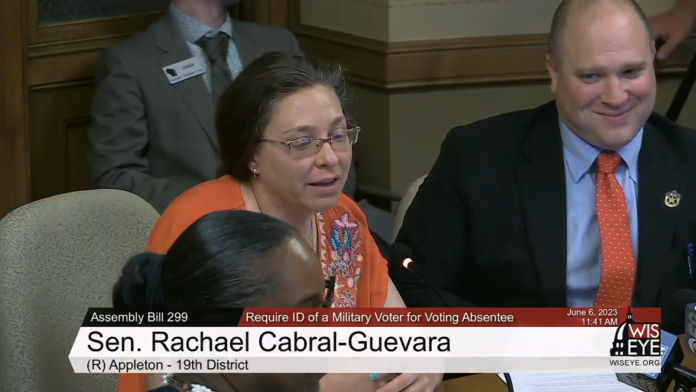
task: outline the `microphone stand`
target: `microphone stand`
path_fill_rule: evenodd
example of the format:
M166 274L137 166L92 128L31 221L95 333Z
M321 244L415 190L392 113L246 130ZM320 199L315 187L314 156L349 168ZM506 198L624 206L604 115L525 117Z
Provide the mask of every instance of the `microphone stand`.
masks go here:
M441 302L447 307L452 307L436 289L426 282L426 280L422 278L420 274L413 269L406 266L402 264L399 264L404 268L408 270L421 281L424 285L430 289ZM514 388L513 386L511 377L509 373L503 373L508 392L514 392ZM682 391L678 391L675 386L675 392L682 392ZM690 389L683 391L685 392L690 392Z
M438 297L439 301L445 305L447 307L452 307L442 296L439 292L424 280L419 273L417 273L414 269L407 267L403 267L408 270L415 276L427 287Z
M507 387L508 392L514 392L514 390L511 377L509 373L503 373Z
M696 387L696 372L692 371L692 370L685 367L680 364L673 364L671 371L675 384L674 388L674 392L691 392L692 389Z

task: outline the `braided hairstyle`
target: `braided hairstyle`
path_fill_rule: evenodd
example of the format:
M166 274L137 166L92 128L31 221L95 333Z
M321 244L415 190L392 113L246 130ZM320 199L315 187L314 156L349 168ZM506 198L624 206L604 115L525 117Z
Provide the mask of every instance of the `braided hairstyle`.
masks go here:
M250 306L270 293L275 285L277 277L268 266L268 262L274 262L276 258L264 257L293 238L302 238L295 228L284 222L264 214L241 210L225 210L211 213L200 218L185 230L174 243L166 254L142 253L131 258L123 268L122 273L113 290L113 306L118 311L157 311L171 309L228 308Z

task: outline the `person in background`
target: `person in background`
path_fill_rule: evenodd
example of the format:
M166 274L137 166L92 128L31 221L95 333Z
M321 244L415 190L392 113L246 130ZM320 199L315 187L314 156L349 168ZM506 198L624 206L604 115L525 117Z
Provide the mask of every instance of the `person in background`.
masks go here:
M175 197L195 185L214 178L219 164L217 140L214 127L215 108L220 95L246 66L262 54L273 51L300 53L300 47L292 33L284 29L232 20L227 9L235 0L172 0L169 9L162 18L147 29L105 50L98 63L95 74L96 90L91 109L91 122L88 132L88 159L93 187L120 189L136 194L148 202L161 213Z
M645 15L634 0L563 0L553 18L547 64L555 100L534 109L508 113L450 130L444 142L438 159L406 213L396 241L412 249L414 265L434 288L440 289L451 306L514 307L559 307L624 306L653 307L669 306L676 290L696 287L685 256L687 244L696 240L696 198L687 196L696 193L696 133L653 113L656 91L654 66L655 44L650 35ZM408 306L433 307L444 305L430 289L403 269L393 269L391 276Z
M201 184L183 193L172 202L154 226L147 247L148 251L165 254L184 230L202 216L214 211L236 209L271 215L294 226L319 257L325 279L335 279L335 290L331 306L340 308L363 307L403 307L404 303L388 276L387 264L369 233L365 217L354 201L341 192L346 180L352 157L352 147L358 140L360 128L351 122L346 110L346 86L341 70L309 56L275 52L263 55L245 68L220 98L216 119L216 125L222 163L219 178ZM321 390L329 392L354 391L375 391L381 382L389 381L378 392L407 391L418 392L433 391L441 381L442 375L430 374L385 375L377 381L370 380L367 374L330 374L321 379ZM143 375L121 375L119 387L122 392L138 392L142 390L132 386Z
M673 9L649 19L649 25L655 38L661 38L664 42L663 46L658 49L657 56L658 60L664 60L671 54L676 47L688 37L692 30L693 25L696 20L696 0L680 0Z
M290 225L271 216L240 210L229 210L210 213L197 220L182 233L165 254L142 253L129 260L113 290L113 307L119 312L171 309L240 308L247 307L324 307L327 295L321 267L316 255L296 229ZM169 386L157 389L158 392L204 390L208 388L216 392L315 392L319 390L319 380L324 374L174 374L166 376Z
M91 110L92 121L88 133L88 159L93 187L119 189L134 193L150 203L161 214L175 197L191 187L215 178L219 160L219 146L214 127L214 114L219 96L244 67L262 54L273 51L300 53L301 49L294 35L288 30L230 19L227 8L240 0L173 0L165 16L147 30L105 50L98 64L95 75L97 88ZM361 206L369 221L374 223L375 229L372 233L385 257L392 238L393 216L362 201ZM342 191L354 199L357 186L356 166L351 164L348 180Z

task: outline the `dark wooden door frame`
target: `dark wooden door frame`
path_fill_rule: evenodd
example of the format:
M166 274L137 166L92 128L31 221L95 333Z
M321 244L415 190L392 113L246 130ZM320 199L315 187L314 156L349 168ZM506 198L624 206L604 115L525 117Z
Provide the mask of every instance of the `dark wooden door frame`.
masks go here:
M24 64L25 58L24 52L26 35L23 21L24 1L13 0L11 1L0 1L0 51L3 55L0 61L0 218L28 201L28 172L26 154L26 108L27 98L24 73L25 68Z

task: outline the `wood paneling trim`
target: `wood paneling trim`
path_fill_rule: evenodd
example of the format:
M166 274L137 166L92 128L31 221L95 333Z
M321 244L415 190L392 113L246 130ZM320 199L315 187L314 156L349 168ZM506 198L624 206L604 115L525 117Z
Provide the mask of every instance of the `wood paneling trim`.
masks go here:
M0 219L14 209L29 201L28 180L27 142L24 131L27 118L25 110L27 99L24 83L24 50L25 32L23 24L23 7L26 2L22 1L0 1L0 51L3 57L0 61Z
M288 0L244 0L241 6L244 20L252 21L256 23L284 28L288 26L288 9L289 7Z
M126 36L145 30L149 25L157 21L162 16L162 12L133 15L128 15L106 18L69 22L53 25L41 26L37 24L37 0L27 2L28 11L27 20L29 44L61 43L65 41L88 40L93 37ZM232 17L263 24L283 27L287 27L287 15L288 5L287 0L245 0L240 4L234 4L229 10Z
M27 84L31 87L60 82L88 79L92 79L98 58L104 49L127 37L127 35L87 40L83 40L46 44L32 45L27 48Z
M115 18L106 20L89 21L50 27L37 28L35 21L28 21L28 32L29 40L26 51L27 58L26 77L27 85L31 87L40 85L92 78L98 57L104 49L133 34L143 30L160 18L162 14L156 14Z
M294 32L304 52L338 63L346 69L347 74L352 81L371 86L386 88L388 83L387 66L387 57L388 45L382 42L335 32L330 32L332 38L328 39L317 31L315 35L313 30L323 30L319 29L308 28L301 31L295 30Z
M27 29L27 43L31 44L66 41L99 37L118 35L128 35L143 30L149 25L161 17L162 12L133 15L127 15L89 20L75 21L69 21L61 24L42 26L38 25L38 2L35 0L23 1L26 4L27 10L25 17Z
M123 35L129 35L143 30L160 18L162 13L151 14L138 16L121 17L105 20L87 21L47 27L38 27L35 31L35 39L30 43L43 43L82 39L90 37L99 37L108 36L116 34Z
M27 49L27 83L29 87L77 80L92 79L96 63L103 50L136 32L141 31L160 18L162 14L81 23L52 27L56 29L56 38L48 42L30 44ZM287 17L288 5L286 0L254 0L235 5L229 10L233 16L245 20L268 25L287 26ZM73 38L85 35L99 38ZM76 33L82 31L81 34L72 34L73 29ZM86 32L79 28L89 28ZM49 28L42 28L38 31L42 31ZM41 41L41 37L37 36L37 40Z
M74 81L52 84L45 85L33 87L29 89L30 93L47 91L56 90L64 90L77 88L88 87L92 87L94 84L92 80L81 80L79 81Z
M356 83L389 90L395 89L441 87L520 82L546 81L548 77L544 61L548 43L547 34L460 38L388 43L301 24L299 13L299 0L290 0L289 11L289 26L298 38L305 52L333 61L344 66L350 79ZM678 74L684 72L696 50L696 37L692 36L674 52L667 61L658 65L658 74Z
M89 120L89 111L94 89L89 83L66 83L29 89L29 106L32 112L29 130L29 140L32 152L31 163L32 167L31 178L31 198L35 200L70 191L89 188L87 157L85 147L87 143L86 130Z

